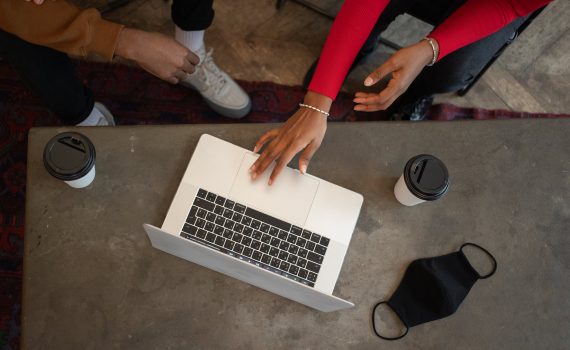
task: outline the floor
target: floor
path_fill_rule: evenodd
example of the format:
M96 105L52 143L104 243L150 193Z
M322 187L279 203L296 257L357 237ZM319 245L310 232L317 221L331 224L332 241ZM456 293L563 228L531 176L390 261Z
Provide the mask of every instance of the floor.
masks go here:
M307 69L318 56L332 21L292 1L287 1L280 11L275 8L275 0L219 0L214 2L216 17L206 36L207 45L214 48L216 62L237 79L277 82L281 84L300 85ZM563 0L555 0L508 49L466 96L462 97L452 94L439 96L436 101L453 103L460 106L533 112L570 113L570 95L566 94L570 86L570 2ZM173 31L168 0L133 0L130 4L105 15L108 19L141 29L160 32L170 35ZM416 41L429 32L430 26L404 14L384 33L385 37L402 45ZM349 77L343 89L352 92L357 91L366 75L394 52L387 47L380 47L366 64L353 72ZM310 0L333 14L338 10L341 2L337 0ZM79 1L83 5L100 6L107 4L106 0Z

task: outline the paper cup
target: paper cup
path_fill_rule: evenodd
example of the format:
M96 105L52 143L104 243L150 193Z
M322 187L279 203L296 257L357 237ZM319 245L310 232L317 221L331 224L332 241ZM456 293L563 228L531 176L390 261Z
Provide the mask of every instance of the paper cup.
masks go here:
M405 165L403 173L398 180L394 188L394 193L397 200L402 204L407 206L411 206L428 201L432 201L443 197L447 192L449 188L449 176L448 171L444 163L440 160L432 155L423 154L411 158Z
M43 157L45 168L51 175L58 179L63 181L73 188L82 188L86 187L92 183L95 177L95 161L96 157L95 148L90 140L85 136L81 134L72 132L67 132L56 135L46 144Z

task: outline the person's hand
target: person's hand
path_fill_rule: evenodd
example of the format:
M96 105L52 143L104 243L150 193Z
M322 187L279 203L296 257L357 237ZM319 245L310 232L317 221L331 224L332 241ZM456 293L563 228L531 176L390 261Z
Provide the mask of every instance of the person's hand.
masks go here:
M251 167L250 172L253 180L257 179L276 159L277 163L270 177L268 184L271 185L277 178L283 169L299 151L303 151L299 159L299 171L304 174L312 157L321 144L325 134L327 125L327 119L325 115L319 112L306 108L301 107L294 115L290 117L284 125L277 129L270 130L260 137L255 146L254 152L258 152L267 144L260 156ZM323 95L309 91L305 97L304 103L328 112L332 103L332 99Z
M178 83L179 81L195 71L195 67L199 62L199 57L172 38L158 33L152 33L128 28L124 28L120 33L115 54L124 58L133 60L139 64L145 70L159 78L174 84Z
M372 86L392 72L392 77L386 88L379 93L373 93L357 92L353 101L357 104L353 110L370 112L387 109L399 96L403 94L426 65L430 63L433 57L433 50L430 44L423 39L421 42L399 50L367 77L364 82L364 86ZM433 41L437 46L437 41Z

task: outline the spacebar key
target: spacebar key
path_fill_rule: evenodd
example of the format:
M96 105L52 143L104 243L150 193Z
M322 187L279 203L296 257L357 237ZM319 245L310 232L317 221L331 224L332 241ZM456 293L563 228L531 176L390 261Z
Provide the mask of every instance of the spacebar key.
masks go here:
M278 219L248 207L245 212L245 215L249 216L253 218L268 224L279 228L287 232L291 229L291 224L290 224Z

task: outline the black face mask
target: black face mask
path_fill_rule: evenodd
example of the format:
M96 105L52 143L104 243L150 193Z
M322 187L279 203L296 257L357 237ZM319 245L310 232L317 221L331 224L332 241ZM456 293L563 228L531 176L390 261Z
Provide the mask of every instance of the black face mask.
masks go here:
M387 340L396 340L405 336L410 328L420 324L450 316L456 311L476 281L490 277L495 273L497 266L496 260L487 250L473 243L464 243L457 252L437 257L420 259L414 261L409 265L399 286L390 299L376 304L372 313L372 322L374 331L378 337ZM405 333L397 337L390 338L380 335L377 330L374 317L377 307L386 303L395 313L406 327ZM464 246L472 246L480 249L493 260L493 269L489 274L482 276L474 269L463 252Z

